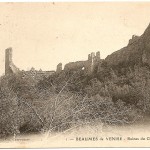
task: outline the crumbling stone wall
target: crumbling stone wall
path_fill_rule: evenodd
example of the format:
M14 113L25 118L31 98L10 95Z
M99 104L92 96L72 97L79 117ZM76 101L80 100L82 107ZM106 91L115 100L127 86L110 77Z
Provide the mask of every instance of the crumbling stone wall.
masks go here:
M65 65L64 70L78 70L76 69L80 70L84 68L85 72L89 75L93 73L93 72L96 68L101 60L100 57L100 52L98 52L100 51L96 52L96 56L94 52L92 52L92 53L88 55L88 60L84 61L71 62Z
M70 70L79 70L83 68L85 66L86 62L87 61L76 61L78 62L73 62L67 63L64 67L64 69L65 71Z
M139 36L135 35L134 36L133 34L132 39L129 40L129 45L135 43L133 42L137 42L139 40Z
M14 73L18 73L20 71L14 64L12 58L12 53L13 51L11 47L9 49L8 47L5 51L5 75L9 75ZM25 75L29 75L33 77L39 77L39 78L44 76L47 77L55 72L56 71L44 71L40 70L38 71L33 68L32 67L30 71L21 71L25 73ZM59 70L61 70L61 68L62 64L59 64Z
M88 60L84 61L71 62L65 65L64 69L65 71L70 70L84 70L88 75L92 74L95 69L96 69L99 64L100 60L101 62L100 56L100 52L96 52L96 56L94 52L92 52L92 53L88 55ZM14 73L16 73L20 70L13 64L12 57L12 48L10 47L5 50L5 75L8 75ZM40 70L42 71L34 71L36 74L44 76L42 75L50 75L56 71L44 71ZM57 66L56 73L60 73L62 70L62 63L59 63Z

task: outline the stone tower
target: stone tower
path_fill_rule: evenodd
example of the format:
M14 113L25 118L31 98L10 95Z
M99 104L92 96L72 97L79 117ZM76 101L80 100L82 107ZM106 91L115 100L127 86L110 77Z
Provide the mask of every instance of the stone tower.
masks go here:
M12 63L12 48L7 48L5 51L5 75L7 75L13 73L11 67L10 66Z
M62 63L59 63L57 66L56 73L60 73L62 70Z
M96 56L94 52L92 52L92 53L88 55L87 66L86 65L87 72L89 75L93 73L94 70L97 66L100 61L100 52L98 52L100 51L96 52Z
M11 48L7 48L5 51L5 75L9 75L13 73L16 73L20 70L13 64L12 57L12 48L10 47Z
M100 52L98 52L100 51L96 52L96 61L99 61L100 59Z

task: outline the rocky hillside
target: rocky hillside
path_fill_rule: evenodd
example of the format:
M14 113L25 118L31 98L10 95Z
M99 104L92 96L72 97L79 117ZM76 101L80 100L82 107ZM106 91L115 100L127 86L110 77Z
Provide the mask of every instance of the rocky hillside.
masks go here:
M134 35L133 35L131 40L130 38L128 45L125 47L115 52L110 55L107 56L105 60L108 64L108 65L113 66L117 66L119 65L124 66L128 66L142 64L146 64L150 65L150 32L150 25L149 25L143 34L140 36L139 37Z

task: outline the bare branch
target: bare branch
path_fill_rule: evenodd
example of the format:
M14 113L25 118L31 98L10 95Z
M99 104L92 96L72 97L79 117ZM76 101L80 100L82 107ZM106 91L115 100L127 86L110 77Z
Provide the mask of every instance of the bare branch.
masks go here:
M35 114L43 126L44 124L44 122L40 116L36 111L30 104L23 100L21 101L28 106L28 107L32 109L32 110Z

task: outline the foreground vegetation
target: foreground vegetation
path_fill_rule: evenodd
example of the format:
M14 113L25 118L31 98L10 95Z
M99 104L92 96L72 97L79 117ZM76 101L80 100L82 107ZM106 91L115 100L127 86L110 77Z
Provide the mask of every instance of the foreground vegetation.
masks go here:
M76 70L62 71L61 73L52 75L47 78L44 77L40 79L35 76L28 75L23 72L6 76L2 76L0 80L0 137L4 137L15 134L31 132L48 132L49 134L53 132L62 132L73 129L79 126L97 122L101 122L104 126L109 125L127 125L142 121L149 116L150 112L150 70L148 66L140 66L126 67L119 69L107 67L107 64L102 64L103 69L99 72L96 71L89 76L82 70Z

